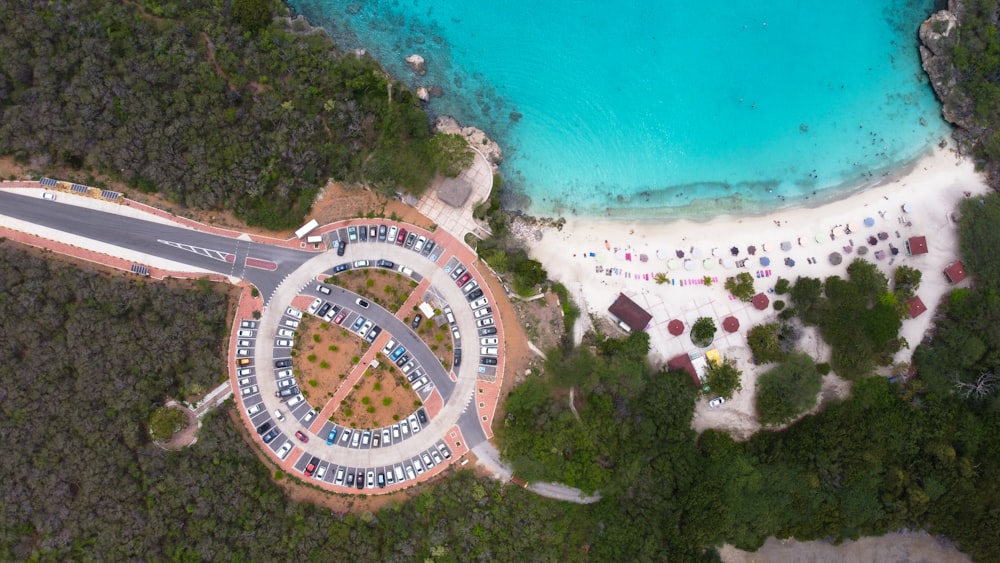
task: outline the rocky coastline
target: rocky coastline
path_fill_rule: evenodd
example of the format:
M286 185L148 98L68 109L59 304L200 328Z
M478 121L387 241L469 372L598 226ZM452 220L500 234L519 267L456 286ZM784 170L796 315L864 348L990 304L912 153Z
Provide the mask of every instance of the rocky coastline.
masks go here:
M447 134L457 134L466 138L467 142L486 158L491 165L495 175L503 158L503 152L500 146L481 130L474 127L464 127L452 116L440 116L434 121L433 128L435 132Z
M923 68L928 76L937 98L942 103L942 117L953 126L953 136L962 155L975 158L975 147L979 141L992 135L986 125L976 118L976 101L971 99L960 86L964 77L951 58L952 50L960 42L960 30L965 12L965 6L961 0L949 0L947 9L933 13L919 28L919 49ZM1000 162L991 162L978 159L977 164L982 167L991 186L995 189L1000 188Z

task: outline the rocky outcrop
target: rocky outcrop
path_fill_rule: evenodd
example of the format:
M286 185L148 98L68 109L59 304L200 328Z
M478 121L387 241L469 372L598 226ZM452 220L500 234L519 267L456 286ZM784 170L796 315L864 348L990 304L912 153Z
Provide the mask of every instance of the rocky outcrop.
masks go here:
M421 56L417 54L411 54L404 59L417 74L422 75L426 74L426 63L425 59Z
M427 87L418 87L416 90L416 94L418 98L422 101L426 102L430 100L430 93Z
M945 120L954 125L953 136L962 154L971 156L975 143L991 134L975 115L975 102L967 96L961 87L962 74L950 59L951 50L958 44L964 9L961 0L949 0L948 9L934 13L920 25L919 32L921 61L937 97L942 104L942 114ZM1000 163L979 163L986 165L986 173L991 184L995 186L1000 182Z
M466 137L470 145L474 147L479 152L493 165L494 169L499 165L503 157L502 149L498 144L487 136L482 130L472 127L462 127L460 123L454 118L449 116L441 116L434 122L434 130L438 132L449 134L459 134Z

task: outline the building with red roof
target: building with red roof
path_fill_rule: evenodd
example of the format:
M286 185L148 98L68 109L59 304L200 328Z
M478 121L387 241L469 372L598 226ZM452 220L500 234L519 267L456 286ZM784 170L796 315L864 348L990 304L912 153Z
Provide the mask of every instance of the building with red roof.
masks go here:
M924 236L915 236L909 238L905 243L907 254L912 256L924 254L928 253L928 249L926 239Z
M651 320L653 316L624 294L620 294L614 303L609 307L608 311L621 322L628 326L633 331L640 331L644 330Z
M966 276L964 269L964 264L960 261L956 261L948 265L944 272L945 275L949 282L956 284L964 280Z
M908 308L909 318L915 318L924 313L927 309L925 305L919 296L915 296L907 302Z

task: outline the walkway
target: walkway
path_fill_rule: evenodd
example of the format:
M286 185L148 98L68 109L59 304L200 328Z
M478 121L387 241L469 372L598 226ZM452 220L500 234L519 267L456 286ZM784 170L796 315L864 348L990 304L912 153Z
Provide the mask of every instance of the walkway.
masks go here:
M472 166L464 171L456 179L445 179L434 184L427 190L416 206L422 214L463 243L466 233L472 233L481 239L490 236L488 229L473 218L473 209L479 204L487 200L492 190L493 180L492 167L484 156L475 150L475 156ZM471 193L462 207L454 208L437 197L438 189L447 182L458 182L468 185L471 189Z

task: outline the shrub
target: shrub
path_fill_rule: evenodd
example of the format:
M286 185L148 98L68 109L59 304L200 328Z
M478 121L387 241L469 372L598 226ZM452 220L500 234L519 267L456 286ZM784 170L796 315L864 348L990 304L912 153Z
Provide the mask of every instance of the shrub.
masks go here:
M703 346L709 344L714 338L717 331L717 327L712 319L708 317L700 317L695 322L691 331L691 338L694 343Z
M381 389L381 383L379 382L375 382L373 385L373 390L376 391L380 391Z
M351 359L352 364L358 364L360 360L361 359L357 356L353 356Z
M775 311L782 311L785 307L785 302L781 300L775 300L773 303L773 307Z
M757 411L761 424L780 424L788 421L815 406L822 383L815 364L808 355L799 353L791 356L786 361L760 376L757 385Z
M310 362L315 362L317 358L318 357L314 354L311 354L307 356L307 360Z
M371 402L371 398L366 396L361 398L361 403L365 405L369 405Z
M314 379L308 380L308 385L312 387L317 387L318 385L318 381Z
M365 409L368 414L372 414L376 412L376 410L375 406L369 406Z
M251 295L254 299L255 298L259 297L260 294L258 289L256 287L252 287L251 290Z
M352 416L353 414L353 410L349 407L344 407L343 410L343 414L348 417Z
M745 302L750 302L754 294L754 279L748 272L741 272L735 277L730 277L725 280L724 288L735 297Z
M788 279L783 278L779 278L776 283L774 290L777 295L782 295L786 294L789 290L791 285Z
M330 365L327 361L323 360L321 360L319 366L323 369L329 369Z
M736 367L734 362L728 359L723 359L722 363L711 362L707 370L707 383L712 393L727 399L731 398L734 392L742 390L740 378L742 374Z
M387 407L391 405L393 401L391 397L384 397L382 400L382 404Z
M825 376L829 374L831 370L829 363L823 363L817 364L816 369L821 376Z
M312 338L315 343L319 343L321 340L321 336L318 334L314 334L313 333Z
M149 433L153 440L163 442L171 439L175 433L179 432L188 426L188 418L186 413L177 408L164 406L159 408L152 413L149 423Z

